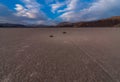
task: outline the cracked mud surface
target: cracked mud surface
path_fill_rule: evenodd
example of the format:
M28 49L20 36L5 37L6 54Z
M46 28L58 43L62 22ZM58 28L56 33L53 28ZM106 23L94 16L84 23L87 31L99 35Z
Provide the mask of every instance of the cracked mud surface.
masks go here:
M7 29L0 28L0 82L120 82L120 36L119 38L120 33L120 29L118 28L91 28L85 29L83 28L79 29L65 28L59 29L61 28L54 28L48 29L50 28L32 28L28 29L22 28L5 28ZM56 36L53 38L49 38L50 35ZM63 34L64 30L68 34Z

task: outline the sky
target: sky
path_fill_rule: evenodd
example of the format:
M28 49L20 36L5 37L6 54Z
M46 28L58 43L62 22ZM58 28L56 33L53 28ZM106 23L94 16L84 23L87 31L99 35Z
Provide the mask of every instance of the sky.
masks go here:
M26 24L41 24L50 25L54 25L60 22L73 22L86 21L99 20L97 19L107 18L112 16L116 16L120 15L120 0L0 0L0 23L9 23Z

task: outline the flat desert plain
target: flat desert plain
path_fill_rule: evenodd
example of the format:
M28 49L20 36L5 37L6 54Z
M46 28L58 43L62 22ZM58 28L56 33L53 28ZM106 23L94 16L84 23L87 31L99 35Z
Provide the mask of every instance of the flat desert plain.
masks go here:
M120 28L0 28L0 82L120 82Z

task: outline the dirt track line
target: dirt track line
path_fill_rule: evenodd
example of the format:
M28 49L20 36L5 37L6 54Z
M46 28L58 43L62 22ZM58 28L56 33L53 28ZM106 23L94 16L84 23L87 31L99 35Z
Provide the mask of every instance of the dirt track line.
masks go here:
M84 51L88 51L87 50L85 47L83 51L87 54L86 55L96 63L97 63L97 64L108 76L112 79L113 79L114 82L120 82L112 76L107 70L107 68L106 70L104 66L103 66L101 61L96 59L92 56L89 54L93 54L91 53L86 52ZM100 52L99 51L99 53L100 53Z
M115 79L115 82L120 82L120 80L114 76L111 76L113 75L109 73L107 69L106 71L106 67L105 69L104 65L102 61L97 59L93 56L91 55L92 56L89 55L90 57L96 61L96 63L98 63L106 72L107 73L114 79ZM90 48L92 48L92 50L94 50L93 49L98 52L100 53L98 54L105 54L104 51L103 51L99 49L97 49L95 48L97 44L94 43L94 45L90 44L92 45L88 45L90 46L94 46ZM89 54L93 54L91 53L93 52L90 50L89 50ZM85 48L83 49L87 51L88 49ZM87 46L87 48L88 48L88 47ZM104 50L104 49L103 48L103 50Z
M72 39L69 38L70 42L77 48L75 49L80 49L84 54L85 52L85 55L89 58L95 63L103 70L105 74L109 76L113 81L114 82L119 82L119 81L114 79L108 71L104 68L102 64L98 63L101 61L95 59L95 58L89 55L90 53L89 54L85 48L83 50L83 47L81 48L75 44L72 40Z

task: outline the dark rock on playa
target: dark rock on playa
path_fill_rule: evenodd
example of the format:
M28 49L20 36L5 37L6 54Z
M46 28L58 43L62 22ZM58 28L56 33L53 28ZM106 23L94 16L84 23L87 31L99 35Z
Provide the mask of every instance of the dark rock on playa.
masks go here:
M52 37L51 38L55 36L51 35L48 37Z
M66 34L68 32L63 32L63 34Z

